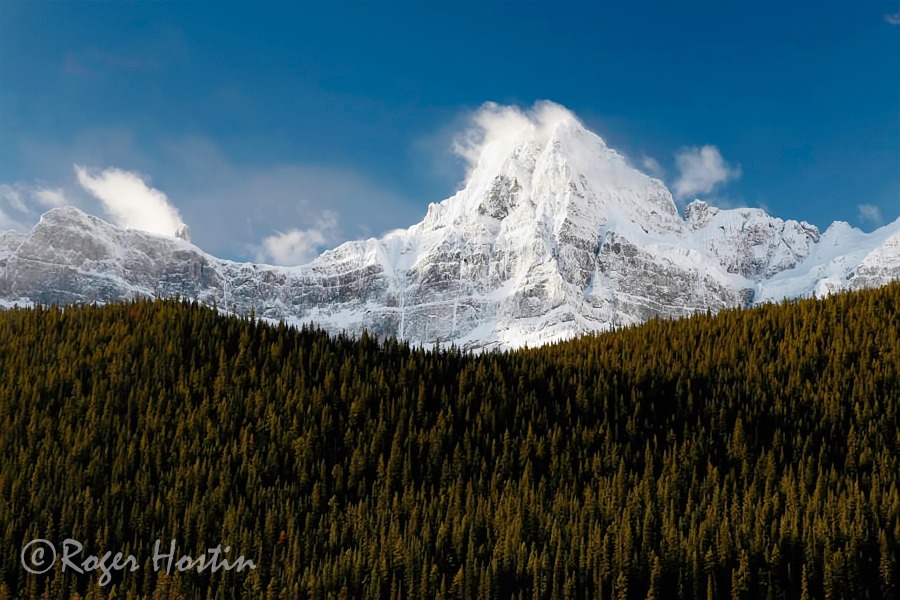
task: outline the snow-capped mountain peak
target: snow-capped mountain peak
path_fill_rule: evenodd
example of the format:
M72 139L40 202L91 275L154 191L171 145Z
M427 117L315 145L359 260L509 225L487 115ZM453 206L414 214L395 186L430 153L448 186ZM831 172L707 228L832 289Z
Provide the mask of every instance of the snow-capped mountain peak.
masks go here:
M428 345L454 343L465 348L508 348L545 343L584 333L640 322L655 316L673 317L772 300L881 284L900 277L900 220L868 235L838 223L822 233L809 223L773 218L760 209L721 209L697 200L686 207L683 219L666 185L630 166L626 160L561 106L544 102L528 113L491 105L476 117L479 127L457 141L457 151L471 166L463 188L448 199L429 206L422 222L375 239L347 242L301 267L285 268L219 260L190 244L187 229L175 238L116 227L70 206L48 212L28 235L0 233L0 302L106 302L142 296L179 296L217 305L224 310L298 323L310 321L333 331L368 331Z
M629 165L623 156L607 146L601 138L588 130L570 113L557 105L547 104L536 110L531 120L516 111L513 116L501 116L498 120L511 122L503 127L495 124L484 126L482 144L471 143L460 153L473 159L474 168L468 176L463 190L443 203L440 212L454 222L466 216L485 215L502 220L518 209L533 213L536 220L559 225L568 217L590 226L616 221L630 222L663 232L681 232L683 224L671 195L660 180L651 178Z

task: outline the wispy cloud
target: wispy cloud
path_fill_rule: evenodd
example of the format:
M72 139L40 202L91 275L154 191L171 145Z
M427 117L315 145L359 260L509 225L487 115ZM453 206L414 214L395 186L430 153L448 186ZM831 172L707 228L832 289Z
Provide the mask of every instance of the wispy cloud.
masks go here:
M26 193L26 188L20 184L10 185L4 184L0 186L0 199L9 207L21 213L28 212L22 196Z
M646 173L654 177L660 177L664 175L665 171L659 162L654 158L646 155L642 158L641 165Z
M683 200L701 194L711 193L716 187L728 181L736 179L741 175L741 167L730 165L725 161L717 147L712 145L705 145L701 147L685 148L676 153L675 157L679 175L673 184L676 199Z
M68 201L62 188L38 188L34 190L34 196L40 205L49 208L59 207L68 204Z
M881 225L883 222L883 218L879 207L875 205L862 203L857 205L858 211L858 216L859 220L877 226Z
M118 55L110 53L98 51L92 51L88 54L94 61L112 68L132 71L137 70L158 70L161 66L157 60L152 58L140 58L124 55Z
M884 20L888 23L892 25L900 25L900 9L896 12L891 14L885 15Z
M36 220L39 214L49 208L63 205L68 203L62 188L51 188L40 185L31 185L20 183L13 184L0 184L0 230L13 229L19 231L28 231Z
M499 162L509 155L523 139L535 139L543 142L552 134L558 124L565 120L579 122L573 113L561 105L548 101L539 101L530 109L524 110L515 106L505 106L490 102L484 104L471 116L470 125L453 140L453 151L467 162L469 176L478 167L489 172L499 167Z
M424 206L412 203L351 169L337 166L293 163L248 166L234 163L217 145L204 137L174 139L163 145L162 152L167 158L167 179L177 182L179 206L192 226L192 239L205 250L224 257L272 261L282 264L297 264L311 258L306 248L329 249L347 240L381 234L400 225L411 225L424 215Z
M95 45L69 49L62 56L63 73L71 77L92 80L120 72L149 71L161 71L166 64L185 54L183 34L176 30L169 30L151 38L130 39L115 47L100 47Z
M183 229L185 225L177 208L172 205L164 193L149 186L138 174L114 168L105 169L93 176L85 167L75 165L75 170L79 184L96 198L101 201L106 211L116 224L163 235L174 236Z
M260 262L269 262L277 265L292 266L306 263L314 259L327 244L332 241L337 230L338 215L332 211L325 211L320 217L315 227L303 230L295 229L285 232L278 232L265 238L256 251L256 260Z
M10 230L25 231L29 228L18 218L11 216L11 212L21 213L22 200L20 192L13 186L5 185L0 185L0 232Z
M63 64L63 71L67 76L84 79L95 79L97 76L95 72L85 65L83 61L77 57L74 53L68 52L64 55Z
M312 163L248 164L235 163L214 141L201 136L171 137L148 143L126 129L99 129L84 132L68 144L51 143L35 140L23 144L23 161L30 176L55 184L43 187L61 192L68 203L116 223L105 203L94 193L82 186L71 166L115 166L117 170L134 174L138 190L150 188L149 180L137 173L154 174L152 187L176 207L181 219L190 224L191 241L211 254L234 260L256 260L266 238L294 231L320 231L326 240L318 246L325 250L347 240L379 235L395 227L412 225L424 216L425 203L414 203L388 188L347 167ZM7 212L30 229L47 207L34 198L32 215L21 219L11 207ZM322 215L329 211L334 214L338 223L332 228L322 229ZM98 170L84 169L89 179L101 179ZM168 223L163 233L173 235Z
M89 80L97 79L102 75L108 75L117 71L158 71L161 67L161 63L154 58L137 58L125 55L121 55L95 50L88 50L79 52L67 52L63 59L63 72L71 77Z

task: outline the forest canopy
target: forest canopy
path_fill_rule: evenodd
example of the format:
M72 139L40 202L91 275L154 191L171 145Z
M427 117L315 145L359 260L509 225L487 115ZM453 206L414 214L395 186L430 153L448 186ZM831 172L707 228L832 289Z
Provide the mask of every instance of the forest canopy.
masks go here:
M900 591L900 325L900 282L882 288L677 320L664 320L535 349L473 355L449 348L433 352L364 335L359 339L220 315L213 309L177 300L140 301L103 306L41 307L0 311L0 598L239 599L659 599L896 598ZM39 576L22 568L23 547L42 538L61 548L66 539L78 540L91 555L110 551L138 557L138 570L119 570L101 587L99 570L80 574L59 566ZM150 561L157 539L195 556L219 545L254 561L256 569L164 573Z

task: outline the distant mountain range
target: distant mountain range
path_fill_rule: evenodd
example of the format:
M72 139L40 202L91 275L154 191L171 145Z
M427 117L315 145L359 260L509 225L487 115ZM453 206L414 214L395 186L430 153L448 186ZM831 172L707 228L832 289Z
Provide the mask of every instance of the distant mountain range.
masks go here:
M759 208L721 209L696 200L680 214L665 184L640 172L574 118L561 118L552 126L522 137L511 150L483 159L469 176L465 188L439 204L431 204L422 222L376 239L347 242L303 266L281 267L216 259L183 239L118 227L69 206L48 211L30 233L0 232L0 300L1 304L111 302L146 296L179 296L217 305L223 310L297 323L312 322L328 330L393 335L417 345L450 344L473 349L508 348L541 344L660 317L669 317L881 285L900 278L900 219L868 234L837 221L823 233L811 224L772 217Z

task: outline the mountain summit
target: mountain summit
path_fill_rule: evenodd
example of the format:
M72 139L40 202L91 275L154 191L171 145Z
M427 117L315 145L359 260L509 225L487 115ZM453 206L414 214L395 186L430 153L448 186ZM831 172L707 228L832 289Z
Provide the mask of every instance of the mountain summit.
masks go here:
M470 164L464 188L443 202L430 205L422 222L375 239L345 243L303 266L289 268L231 262L211 257L187 241L116 227L69 206L47 212L29 234L0 233L0 298L4 302L108 302L142 296L179 296L216 304L225 310L299 323L313 322L329 330L393 335L416 344L452 343L465 348L508 348L552 342L588 332L637 323L653 317L681 317L692 313L883 284L900 277L900 219L870 234L836 223L823 233L808 223L776 219L759 209L720 209L695 200L681 216L666 185L634 168L564 108L546 102L528 116L497 107L482 136L457 140L457 150Z

